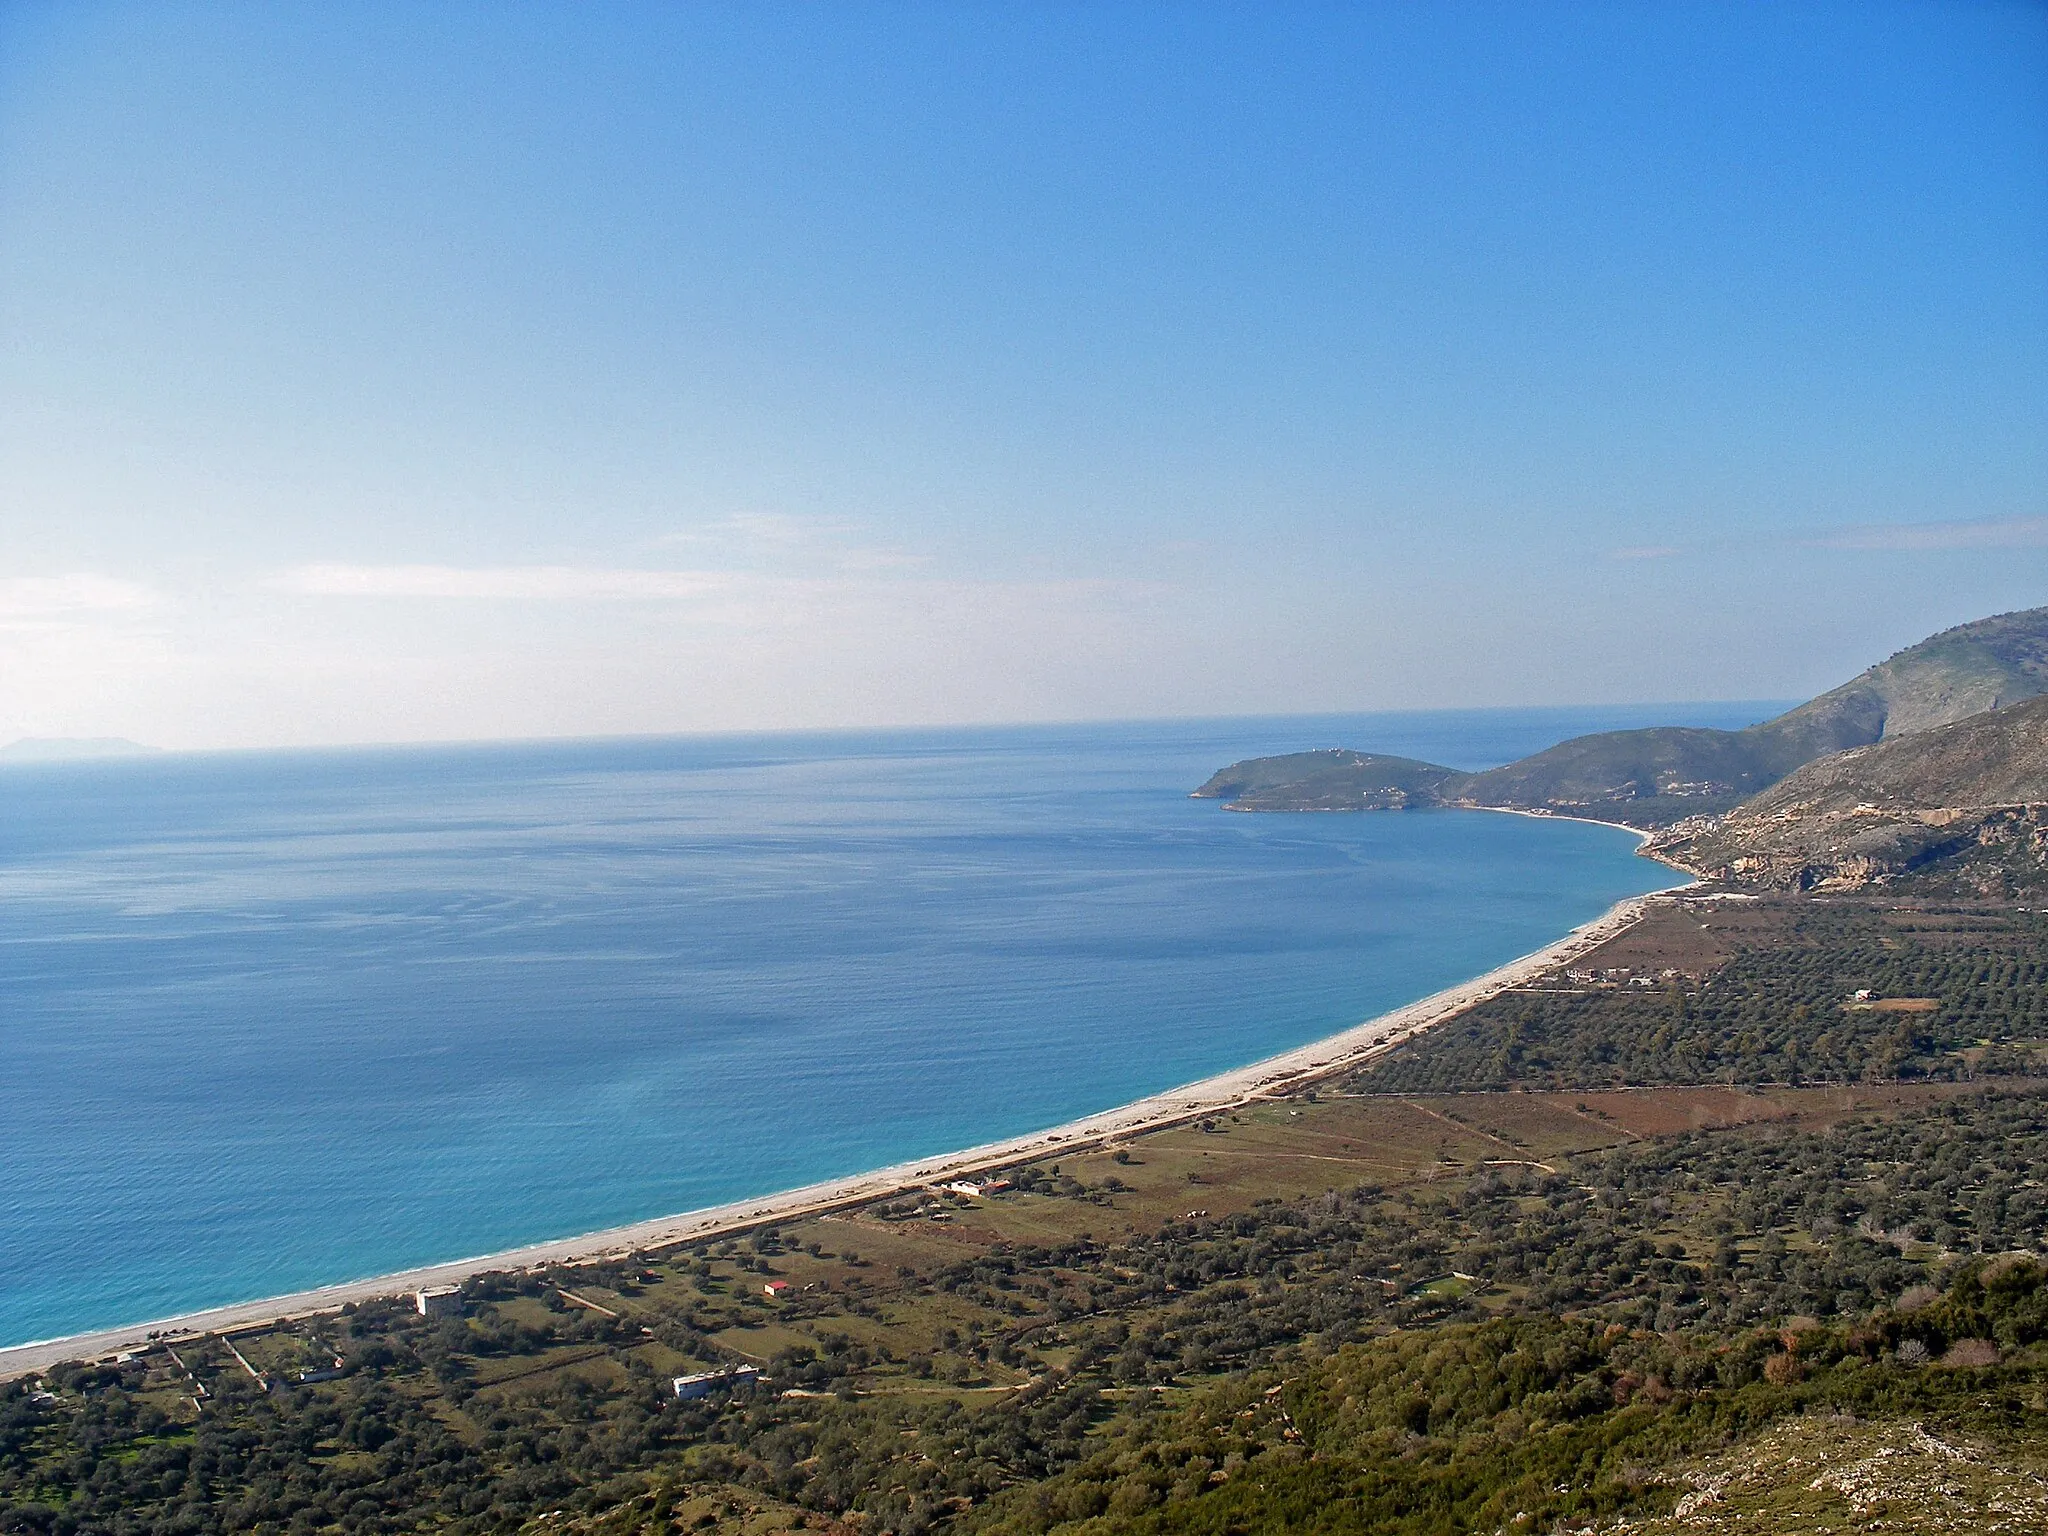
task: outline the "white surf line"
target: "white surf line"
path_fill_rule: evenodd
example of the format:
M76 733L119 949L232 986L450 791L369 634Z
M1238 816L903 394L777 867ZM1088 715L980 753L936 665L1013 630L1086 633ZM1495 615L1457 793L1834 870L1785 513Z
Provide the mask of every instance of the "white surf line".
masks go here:
M1275 1097L1395 1047L1475 1005L1566 964L1633 925L1652 902L1670 892L1660 891L1626 899L1558 940L1474 978L1310 1044L1220 1074L1044 1130L786 1191L522 1247L118 1327L0 1348L0 1381L65 1361L97 1359L157 1342L166 1335L177 1338L334 1312L344 1305L464 1280L480 1273L583 1262L699 1242L877 1200L938 1181L1051 1154L1084 1150L1106 1140L1161 1128Z

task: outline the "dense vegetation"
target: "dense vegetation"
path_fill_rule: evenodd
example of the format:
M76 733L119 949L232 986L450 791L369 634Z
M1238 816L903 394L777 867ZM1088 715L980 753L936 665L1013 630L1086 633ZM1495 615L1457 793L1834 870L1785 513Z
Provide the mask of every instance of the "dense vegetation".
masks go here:
M1823 1398L1933 1411L1952 1389L1892 1367L1851 1383L1845 1362L1892 1354L1908 1336L1937 1357L1958 1336L2030 1344L2040 1326L2032 1268L2005 1270L1993 1314L1931 1308L1904 1319L1884 1308L1938 1273L1944 1252L1994 1252L2048 1241L2048 1104L2033 1093L1992 1094L1811 1133L1689 1136L1591 1154L1567 1171L1503 1166L1392 1193L1367 1186L1209 1220L1175 1222L1130 1243L1001 1248L918 1279L919 1294L1017 1305L1018 1326L960 1342L969 1353L1034 1366L1035 1383L991 1406L857 1394L877 1358L837 1337L773 1361L775 1382L833 1395L676 1404L644 1365L608 1392L576 1380L521 1398L479 1394L472 1379L483 1363L549 1343L624 1354L641 1329L587 1309L551 1313L545 1326L504 1322L510 1281L479 1283L474 1317L432 1324L394 1306L358 1309L340 1341L356 1370L320 1388L266 1392L228 1377L195 1423L175 1425L128 1392L133 1366L52 1372L41 1397L20 1382L0 1396L0 1529L12 1532L508 1528L549 1507L625 1497L652 1474L741 1484L825 1513L863 1512L877 1529L917 1532L1020 1483L1044 1486L995 1507L1005 1529L1191 1504L1147 1519L1164 1529L1243 1519L1248 1488L1283 1526L1342 1481L1363 1510L1407 1509L1415 1530L1476 1528L1512 1507L1571 1514L1626 1502L1623 1463ZM1814 1381L1757 1385L1777 1344L1744 1328L1793 1316L1841 1320L1798 1350ZM1335 1435L1359 1463L1299 1464L1289 1449ZM1150 1390L1227 1380L1173 1413L1152 1412ZM1032 1355L1057 1341L1070 1348L1057 1368ZM1293 1382L1277 1401L1263 1396L1277 1367ZM1379 1453L1423 1437L1390 1471Z
M1705 1344L1573 1319L1524 1317L1389 1336L1307 1363L1296 1373L1260 1373L1198 1395L1178 1411L1132 1415L1078 1468L1000 1499L974 1523L982 1529L1033 1536L1061 1526L1087 1533L1368 1532L1402 1536L1453 1530L1539 1529L1673 1503L1677 1492L1645 1471L1685 1450L1746 1433L1790 1414L1820 1410L1874 1416L1940 1417L2007 1437L2027 1429L2048 1376L2038 1344L2048 1329L2042 1270L2027 1263L1966 1271L1941 1301L1914 1312L1885 1311L1850 1327L1754 1332ZM2001 1349L2019 1352L1998 1370L1962 1365L1995 1360ZM1921 1362L1946 1355L1958 1368L1928 1371Z
M2020 914L1915 929L1866 904L1804 904L1783 941L1748 948L1710 976L1660 978L1651 986L1561 988L1507 993L1445 1024L1358 1076L1353 1086L1364 1091L1413 1093L1518 1087L1591 1088L1622 1084L1882 1081L1903 1077L1953 1079L2036 1070L2032 1047L2048 1035L2048 916ZM1881 1001L1926 1000L1936 1005L1924 1012L1853 1005L1857 990L1873 991Z

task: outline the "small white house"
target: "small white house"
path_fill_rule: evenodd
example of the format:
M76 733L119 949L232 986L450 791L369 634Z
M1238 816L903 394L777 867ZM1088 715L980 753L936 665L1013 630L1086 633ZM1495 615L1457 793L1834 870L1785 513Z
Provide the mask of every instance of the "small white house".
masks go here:
M673 1392L678 1401L698 1400L744 1385L751 1385L758 1382L760 1375L759 1369L748 1364L673 1378Z
M1010 1180L999 1178L991 1178L984 1180L964 1179L952 1181L941 1186L945 1191L972 1198L978 1198L1008 1190L1012 1187Z
M463 1316L464 1308L460 1287L453 1284L419 1289L415 1295L416 1308L421 1316L432 1319Z

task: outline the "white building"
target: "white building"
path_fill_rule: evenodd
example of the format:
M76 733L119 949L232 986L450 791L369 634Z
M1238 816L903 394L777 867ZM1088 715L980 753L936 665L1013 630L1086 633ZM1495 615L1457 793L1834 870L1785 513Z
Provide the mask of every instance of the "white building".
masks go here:
M464 1304L459 1286L453 1284L420 1289L415 1296L417 1310L421 1316L432 1319L463 1316Z
M723 1368L718 1370L677 1377L673 1379L674 1395L680 1401L697 1400L744 1385L752 1385L758 1382L760 1375L758 1367L743 1365Z
M1012 1187L1010 1180L999 1178L991 1178L984 1180L964 1179L948 1182L940 1187L945 1191L973 1198L977 1198L1006 1191Z

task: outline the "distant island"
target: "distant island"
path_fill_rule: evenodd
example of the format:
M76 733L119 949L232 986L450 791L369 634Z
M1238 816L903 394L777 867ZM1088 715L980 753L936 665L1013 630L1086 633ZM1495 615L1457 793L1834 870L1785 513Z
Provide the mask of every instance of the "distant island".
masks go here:
M138 756L156 754L160 749L123 738L107 737L87 738L42 737L24 737L0 747L0 762L44 762Z
M1933 636L1783 715L1739 731L1660 726L1577 737L1502 767L1473 773L1396 756L1333 749L1246 760L1221 770L1192 793L1242 811L1323 811L1461 807L1579 816L1622 824L1650 834L1643 852L1695 874L1729 882L1798 889L1851 888L1941 868L1953 886L1986 895L2029 889L2048 881L2048 700L2048 647L2048 607L1980 619Z

